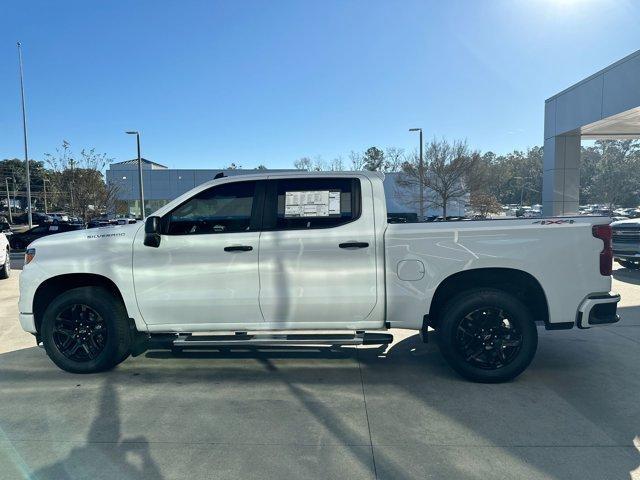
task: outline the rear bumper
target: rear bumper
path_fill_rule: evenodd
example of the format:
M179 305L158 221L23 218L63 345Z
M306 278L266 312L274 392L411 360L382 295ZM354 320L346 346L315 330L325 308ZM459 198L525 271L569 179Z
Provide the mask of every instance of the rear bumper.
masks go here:
M578 328L585 329L597 326L612 324L617 322L621 319L617 313L617 304L620 300L620 294L607 293L605 294L592 294L585 298L578 308L576 319L576 324Z

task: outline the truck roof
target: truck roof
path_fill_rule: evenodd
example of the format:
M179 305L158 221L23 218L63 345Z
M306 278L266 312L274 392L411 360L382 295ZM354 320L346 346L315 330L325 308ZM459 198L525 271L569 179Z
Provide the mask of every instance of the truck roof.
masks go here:
M272 172L226 176L222 177L202 183L197 187L208 186L218 183L222 180L226 181L232 179L235 181L256 180L263 180L269 178L276 178L303 177L307 178L330 177L362 176L384 180L385 176L384 172L362 170L364 171L294 171Z

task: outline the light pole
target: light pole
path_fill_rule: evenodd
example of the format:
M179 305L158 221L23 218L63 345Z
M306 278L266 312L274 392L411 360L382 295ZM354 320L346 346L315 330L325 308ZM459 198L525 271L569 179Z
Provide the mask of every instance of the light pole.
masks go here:
M8 177L5 177L6 195L7 201L7 205L9 217L9 220L10 224L13 224L12 215L11 205L10 201L9 190L8 181Z
M412 128L408 130L411 132L419 131L419 144L420 142L419 151L419 203L419 211L420 221L424 221L424 172L423 149L423 133L422 128Z
M46 182L51 181L46 178L43 177L43 184L44 202L44 206L45 212L44 210L45 216L48 212L47 200L46 187Z
M144 220L145 216L144 203L143 180L142 173L141 152L140 147L140 137L139 132L135 131L127 131L125 134L136 135L137 145L137 158L138 164L139 186L139 195L141 219Z
M515 176L512 178L522 180L521 190L520 201L520 209L522 209L523 199L523 195L525 187L527 184L527 183L524 178L524 177L519 176Z
M17 42L18 53L19 57L20 82L23 123L24 149L25 153L26 173L27 202L28 210L28 224L31 229L33 225L32 220L32 206L31 199L30 176L30 172L28 154L27 129L25 101L24 91L23 72L22 51L20 42Z

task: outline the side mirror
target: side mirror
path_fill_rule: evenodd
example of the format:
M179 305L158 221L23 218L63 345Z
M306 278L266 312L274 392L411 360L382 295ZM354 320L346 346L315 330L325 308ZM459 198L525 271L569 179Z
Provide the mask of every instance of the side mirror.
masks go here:
M145 230L144 245L147 246L157 248L160 246L161 240L161 221L160 217L155 216L151 216L146 219L145 226Z

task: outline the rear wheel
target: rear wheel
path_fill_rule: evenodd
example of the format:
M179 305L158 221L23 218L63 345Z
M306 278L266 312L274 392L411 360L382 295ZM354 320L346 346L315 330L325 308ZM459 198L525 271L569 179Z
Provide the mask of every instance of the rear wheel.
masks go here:
M67 291L56 297L46 310L44 314L41 328L43 344L48 355L57 366L64 370L74 373L92 373L110 369L125 359L129 355L131 338L126 311L121 302L109 291L100 287L81 287Z
M475 289L463 293L450 300L444 308L438 325L437 334L439 347L446 360L458 373L470 380L486 383L496 383L511 380L524 371L533 359L537 346L537 330L528 308L512 294L496 289Z
M0 268L0 279L5 279L9 278L11 270L10 256L10 252L7 248L4 265Z

